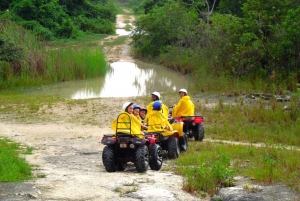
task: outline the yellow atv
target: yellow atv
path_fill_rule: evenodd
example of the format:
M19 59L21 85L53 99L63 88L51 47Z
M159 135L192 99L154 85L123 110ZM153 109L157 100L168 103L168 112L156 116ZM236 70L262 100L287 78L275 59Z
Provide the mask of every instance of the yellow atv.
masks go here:
M104 165L107 172L124 171L126 167L128 162L133 162L138 172L144 172L148 170L148 164L152 170L160 170L162 166L163 161L162 154L162 149L159 145L155 143L156 139L154 135L151 134L143 135L143 137L138 137L138 135L131 133L131 122L125 122L119 121L120 115L127 115L129 120L131 115L123 113L118 116L116 124L116 134L104 135L101 141L102 144L106 145L103 150L102 155L102 160ZM125 124L129 125L124 127L124 123Z

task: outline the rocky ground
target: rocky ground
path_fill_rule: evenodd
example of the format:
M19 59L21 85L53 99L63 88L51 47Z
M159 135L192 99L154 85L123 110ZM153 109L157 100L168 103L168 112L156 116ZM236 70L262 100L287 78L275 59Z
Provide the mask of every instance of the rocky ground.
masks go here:
M0 201L19 200L29 200L46 201L59 200L82 201L86 200L95 201L114 201L118 200L127 201L135 201L139 200L148 201L164 200L169 201L175 200L181 201L232 200L286 200L293 201L300 200L300 196L283 185L265 186L252 186L250 179L239 177L236 187L222 189L217 197L213 198L190 194L182 190L183 178L173 173L171 161L165 158L162 170L158 171L149 170L145 173L141 174L137 172L132 164L123 172L109 173L105 171L101 158L103 146L99 141L103 135L112 133L110 126L111 121L115 118L125 100L121 98L89 99L86 104L76 104L72 105L60 104L37 113L37 119L44 119L29 123L18 123L8 116L1 116L0 135L34 148L33 154L25 156L27 161L35 166L33 174L38 178L22 183L0 183ZM107 56L110 61L123 60L133 60L128 54L122 55L122 48L128 48L127 44L110 49L106 49ZM125 16L118 16L118 20L124 20ZM117 36L112 36L105 40L112 40ZM85 121L95 123L81 123Z

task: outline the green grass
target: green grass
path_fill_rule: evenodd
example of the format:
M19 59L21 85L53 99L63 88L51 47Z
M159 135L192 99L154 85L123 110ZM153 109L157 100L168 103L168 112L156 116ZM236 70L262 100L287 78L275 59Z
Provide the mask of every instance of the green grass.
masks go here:
M1 100L0 114L7 120L10 121L25 123L34 123L49 120L49 117L44 117L43 112L45 110L48 108L52 108L56 104L60 103L63 99L51 96L38 96L22 94L16 94L19 89L15 89L10 92L4 92L4 90L0 96ZM68 104L72 104L72 100L67 101L63 100ZM41 116L38 118L36 117Z
M299 146L300 142L299 132L300 128L300 109L296 99L287 104L290 105L290 110L285 110L284 108L287 103L283 103L272 101L262 101L254 102L251 104L245 104L242 102L237 102L236 104L226 105L220 101L219 105L212 109L208 109L202 106L202 110L206 119L206 123L210 125L206 130L210 135L211 138L215 139L230 140L255 143L258 142L269 144L279 144L291 146Z
M56 82L65 80L69 80L82 79L99 76L104 76L106 71L106 64L105 60L104 55L99 49L93 49L85 47L86 48L76 48L66 47L68 48L49 50L51 51L47 51L47 58L46 63L48 67L49 65L47 76L49 80L53 80ZM57 64L58 62L60 67L54 68Z
M73 46L81 46L79 47L88 46L95 46L99 45L99 41L100 41L109 35L103 34L92 34L88 35L87 34L75 39L64 39L52 41L48 44L47 45L49 49L59 48Z
M125 36L121 36L111 41L106 41L103 43L105 47L106 46L110 46L110 47L119 45L124 44L125 40L129 37Z
M207 192L212 195L216 193L216 189L226 186L234 184L233 176L246 176L254 179L254 182L260 182L264 184L283 183L300 192L300 160L300 138L299 134L300 126L300 119L299 96L294 94L290 102L281 103L274 100L253 100L251 104L246 104L243 100L238 98L230 104L225 103L224 98L220 98L215 107L208 107L209 100L202 102L194 101L196 108L196 113L204 115L205 121L205 138L203 142L190 141L188 150L179 157L175 162L177 165L176 171L185 177L184 189L190 192ZM244 145L228 144L217 142L212 142L206 139L231 141L244 143ZM290 108L288 110L284 109L286 105ZM207 96L203 94L202 97Z
M254 178L256 182L265 184L274 183L283 183L294 188L299 191L300 183L299 179L300 175L299 166L300 168L300 151L283 149L272 146L264 148L260 147L235 145L227 144L204 142L203 143L195 142L190 142L189 150L181 155L176 162L177 166L176 171L186 177L183 188L189 192L202 191L207 192L212 195L215 195L217 189L221 187L234 185L233 177L237 175L241 175Z
M29 154L28 153L28 149L21 148L19 143L16 143L4 138L0 138L0 182L17 182L26 180L31 178L32 177L30 165L25 161L26 160L19 155L23 153Z

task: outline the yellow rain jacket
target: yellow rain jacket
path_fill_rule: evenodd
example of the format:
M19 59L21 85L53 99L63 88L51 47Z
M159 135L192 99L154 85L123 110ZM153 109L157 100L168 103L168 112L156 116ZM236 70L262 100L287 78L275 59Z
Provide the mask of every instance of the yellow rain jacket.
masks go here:
M162 104L162 108L161 112L168 118L169 113L169 109L166 105ZM146 119L149 113L150 114L153 110L153 106L152 106L154 102L153 100L151 103L150 102L146 108L147 110Z
M137 135L137 137L142 138L144 138L144 136L141 130L142 123L138 120L135 115L127 113L128 112L122 111L118 118L114 119L111 125L111 127L115 132L115 133L119 132L133 135ZM130 128L131 125L131 130Z
M194 116L194 105L192 101L190 100L190 96L183 96L179 101L177 105L174 107L173 108L172 115L173 117L190 116Z
M139 120L137 121L142 122L142 117L141 119L140 115L133 115Z
M154 110L150 112L148 116L147 114L145 121L144 122L148 124L148 132L169 132L173 130L173 128L171 124L169 123L168 119L161 111ZM166 130L166 127L170 128L168 129L169 131Z

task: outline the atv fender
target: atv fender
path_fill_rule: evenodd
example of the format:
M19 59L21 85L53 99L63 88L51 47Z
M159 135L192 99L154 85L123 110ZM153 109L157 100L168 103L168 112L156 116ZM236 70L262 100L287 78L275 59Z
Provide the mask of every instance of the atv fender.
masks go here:
M182 122L174 122L172 125L173 129L177 131L180 137L182 137L184 135L183 128L184 123Z
M169 137L179 138L180 136L179 132L176 130L172 130L174 131L164 131L162 134L163 138L164 137L170 138Z

